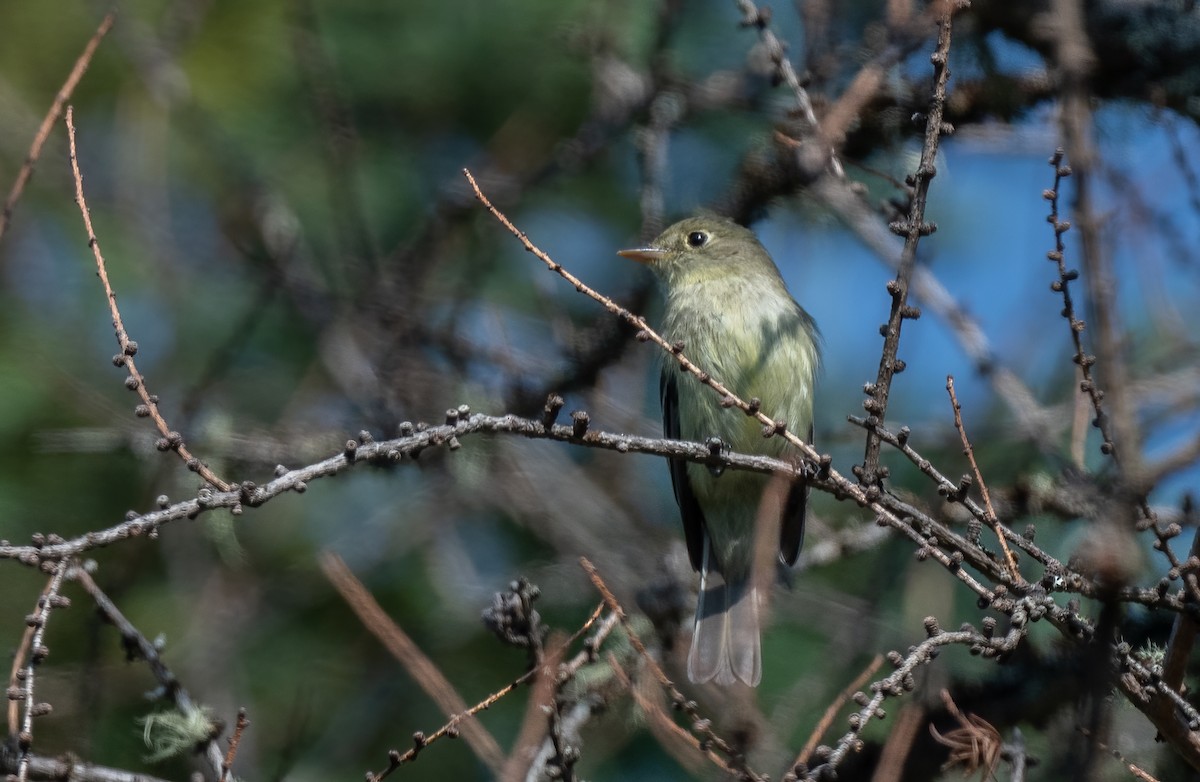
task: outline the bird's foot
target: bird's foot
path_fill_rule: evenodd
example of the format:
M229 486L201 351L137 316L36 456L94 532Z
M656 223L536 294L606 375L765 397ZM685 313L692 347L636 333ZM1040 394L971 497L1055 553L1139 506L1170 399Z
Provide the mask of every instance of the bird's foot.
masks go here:
M724 461L724 454L730 450L729 446L719 437L713 436L707 439L705 443L708 448L712 460L706 465L709 471L714 477L718 477L725 471L726 465Z

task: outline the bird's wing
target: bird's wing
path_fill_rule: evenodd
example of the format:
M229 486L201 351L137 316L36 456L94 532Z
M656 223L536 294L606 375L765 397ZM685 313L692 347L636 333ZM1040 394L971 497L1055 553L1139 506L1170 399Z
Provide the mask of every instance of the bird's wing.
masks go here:
M695 570L701 570L704 557L705 522L702 510L691 488L687 473L687 461L670 458L668 462L674 492L680 509L690 561ZM672 439L680 439L680 422L678 405L677 374L673 366L665 366L661 378L660 387L665 437Z
M789 567L794 565L802 548L804 535L807 501L809 488L805 480L799 479L794 482L787 495L780 532L780 561ZM813 443L813 428L810 424L808 435L808 443Z

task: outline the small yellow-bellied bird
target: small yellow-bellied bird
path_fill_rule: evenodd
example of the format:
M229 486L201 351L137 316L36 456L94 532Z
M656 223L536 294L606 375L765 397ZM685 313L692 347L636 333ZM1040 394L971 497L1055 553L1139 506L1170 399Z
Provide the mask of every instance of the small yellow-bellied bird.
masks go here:
M751 231L726 218L699 215L671 225L647 247L620 251L619 255L647 264L655 273L666 295L664 337L683 343L686 356L743 399L760 398L762 410L811 441L814 387L819 364L819 334L813 319L793 300L773 260ZM688 665L690 681L756 686L762 677L759 596L752 576L756 522L771 476L745 471L722 471L680 460L669 460L672 483L681 512L691 564L700 572L700 589ZM717 436L732 451L782 456L788 446L782 437L763 438L762 424L738 410L723 408L719 396L689 375L682 374L669 356L662 368L661 391L665 435L671 438L702 442ZM780 513L779 560L787 566L795 563L803 542L807 488L799 481L788 489L785 501L771 505Z

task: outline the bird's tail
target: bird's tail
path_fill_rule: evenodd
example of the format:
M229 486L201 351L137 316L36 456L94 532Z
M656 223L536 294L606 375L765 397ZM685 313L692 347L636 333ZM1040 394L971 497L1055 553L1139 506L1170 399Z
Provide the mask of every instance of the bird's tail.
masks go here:
M750 687L757 686L761 678L761 654L758 598L750 575L727 580L717 568L706 535L705 550L693 637L688 659L688 677L694 683L713 681L722 686L728 686L739 680Z

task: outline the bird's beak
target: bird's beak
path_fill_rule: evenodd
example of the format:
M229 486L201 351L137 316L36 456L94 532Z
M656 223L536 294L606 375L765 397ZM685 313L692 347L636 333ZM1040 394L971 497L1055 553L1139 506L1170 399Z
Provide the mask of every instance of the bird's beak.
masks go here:
M622 257L630 259L643 264L650 264L658 261L665 257L665 251L651 247L628 249L618 251L617 254Z

